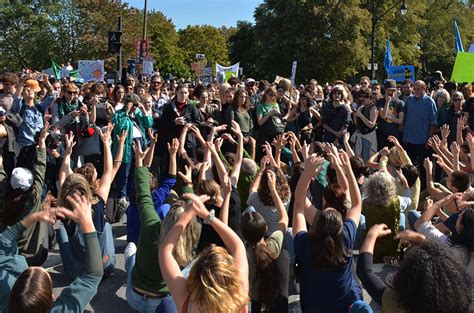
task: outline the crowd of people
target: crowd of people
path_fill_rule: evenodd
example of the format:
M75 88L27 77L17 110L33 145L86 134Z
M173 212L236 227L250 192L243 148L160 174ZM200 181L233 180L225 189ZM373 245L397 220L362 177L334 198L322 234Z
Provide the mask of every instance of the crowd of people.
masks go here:
M363 300L363 287L383 312L432 313L471 312L474 239L474 84L446 82L428 85L423 81L404 80L400 85L389 79L380 85L363 76L354 86L341 81L321 86L315 79L294 88L286 78L277 82L231 77L227 82L206 84L163 79L158 73L148 79L126 75L118 85L95 82L81 83L35 74L2 73L0 80L0 312L82 312L101 284L107 284L116 266L113 224L126 219L128 243L124 251L126 275L126 301L137 312L288 312L289 290L299 292L301 312L373 312L373 308ZM53 296L51 275L42 267L54 245L58 245L65 276L71 283L60 295ZM384 263L393 269L385 280L374 274L373 263Z

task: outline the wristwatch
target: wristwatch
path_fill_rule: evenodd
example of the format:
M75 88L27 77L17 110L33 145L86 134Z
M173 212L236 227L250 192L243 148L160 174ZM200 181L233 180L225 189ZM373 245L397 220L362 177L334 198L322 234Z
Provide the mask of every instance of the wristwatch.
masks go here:
M213 209L209 211L209 216L204 220L204 224L208 224L207 225L211 224L211 223L215 218L215 210Z

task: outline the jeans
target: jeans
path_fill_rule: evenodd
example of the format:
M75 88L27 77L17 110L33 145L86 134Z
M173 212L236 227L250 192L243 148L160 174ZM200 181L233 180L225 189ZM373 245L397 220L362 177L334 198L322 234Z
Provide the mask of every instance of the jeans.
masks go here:
M365 163L366 162L367 162L370 157L371 147L371 142L363 138L361 138L362 145L362 149L361 156Z
M414 224L415 224L417 220L421 217L421 213L420 212L415 210L412 210L408 212L408 219L409 225L412 230L415 230Z
M171 296L167 296L159 299L150 299L135 292L132 286L132 281L131 277L132 270L135 264L136 253L126 260L125 267L127 274L127 278L126 299L128 303L135 311L147 313L175 313L177 312L175 303Z
M65 228L62 224L59 229L56 230L56 237L60 250L60 254L64 269L64 273L69 279L73 280L78 276L83 274L85 270L83 258L84 258L84 242L81 233L80 235L76 229L76 232L70 239ZM106 222L102 233L97 233L102 256L103 257L107 256L108 260L103 263L104 271L104 277L111 273L115 267L116 259L114 241L111 225Z
M134 163L130 162L128 163L122 163L116 175L115 179L115 183L118 188L118 198L127 198L130 194L126 191L128 191L128 184L132 182L129 181L134 178L132 174L131 174Z
M353 303L348 312L349 313L373 313L373 310L370 305L363 301L360 301L360 300Z

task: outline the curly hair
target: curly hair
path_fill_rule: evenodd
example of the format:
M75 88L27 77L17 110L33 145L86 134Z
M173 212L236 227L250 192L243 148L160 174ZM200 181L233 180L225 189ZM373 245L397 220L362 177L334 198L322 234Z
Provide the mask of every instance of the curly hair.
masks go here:
M291 195L290 189L286 178L281 169L273 166L267 166L262 174L260 184L258 188L257 193L261 202L266 206L272 206L274 205L271 193L268 187L268 183L267 172L272 170L275 174L276 180L276 189L279 196L283 203L287 203L290 199Z
M199 240L200 232L200 226L195 217L186 225L183 235L182 235L173 250L173 255L180 267L185 267L193 260L194 256L193 250ZM166 235L177 222L185 212L185 201L178 201L175 202L162 222L160 229L160 243Z
M471 292L470 277L464 268L447 249L433 242L425 241L425 242L408 250L402 263L397 273L394 278L393 287L397 294L397 300L400 306L409 312L414 313L465 313L469 311L469 306L471 302Z
M397 194L396 184L393 178L389 174L383 173L377 173L367 178L367 179L364 185L365 192L368 197L364 200L368 203L376 204L384 206L388 205Z
M96 189L97 180L93 177L97 174L95 167L92 163L87 163L82 166L82 167L74 169L74 173L80 174L85 177L88 182L90 186L91 192L94 193Z
M449 241L451 246L459 245L464 247L470 251L474 251L474 208L470 207L466 208L458 218L461 218L461 222L462 228L458 234L454 234L454 233L450 236Z
M235 313L241 312L243 307L248 303L248 296L243 292L239 269L235 266L233 257L229 254L225 248L212 244L201 252L197 258L192 268L186 281L186 290L189 292L190 300L198 305L200 311L205 312L226 313L230 312Z

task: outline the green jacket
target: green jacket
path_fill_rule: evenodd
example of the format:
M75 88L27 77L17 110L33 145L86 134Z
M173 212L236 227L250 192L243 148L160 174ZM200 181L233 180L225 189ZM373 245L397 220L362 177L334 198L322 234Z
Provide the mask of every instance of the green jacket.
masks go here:
M113 157L115 158L118 152L119 143L116 139L118 135L120 137L123 131L127 131L127 137L125 142L123 154L122 163L130 163L132 158L133 127L134 122L133 121L129 114L127 114L122 108L121 110L117 110L112 119L112 123L114 124L113 135L112 133L113 144L112 149ZM147 140L146 134L146 129L152 127L153 120L151 116L147 116L142 113L140 109L136 109L134 113L134 118L144 140Z
M42 201L41 199L46 169L46 148L39 148L36 155L36 159L33 170L34 178L33 184L30 192L30 196L24 206L22 211L19 215L17 220L12 223L8 223L11 225L21 220L28 215L36 212L42 209ZM36 264L37 262L36 258L41 250L46 249L43 245L43 241L48 227L45 222L35 222L34 225L24 232L18 239L18 247L21 255L25 257L29 264ZM5 173L3 166L0 166L0 199L5 199L5 191L7 193L9 181ZM4 201L0 201L0 217L6 209ZM0 231L3 231L7 226L4 220L0 220Z
M166 294L169 292L161 274L158 256L158 246L160 233L161 221L155 209L150 190L150 179L148 167L143 166L136 169L136 197L141 221L136 258L136 262L132 270L132 286L150 293L159 294Z
M86 253L89 257L85 266L86 272L78 277L66 288L62 292L58 298L53 303L48 312L57 312L68 313L83 312L86 306L96 293L103 274L100 250L96 232L84 234ZM24 226L19 222L13 226L8 227L4 232L0 233L0 267L3 271L0 271L0 312L8 312L9 300L10 292L19 275L29 268L23 256L18 255L17 239L25 232Z

